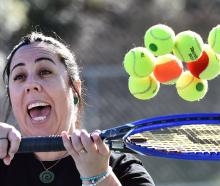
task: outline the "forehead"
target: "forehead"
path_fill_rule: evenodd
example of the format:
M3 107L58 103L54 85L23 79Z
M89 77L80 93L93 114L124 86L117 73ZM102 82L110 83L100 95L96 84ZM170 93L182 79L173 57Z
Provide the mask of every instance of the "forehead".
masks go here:
M30 61L40 57L47 57L51 58L56 61L58 60L58 56L56 50L56 48L52 45L42 42L36 42L26 45L23 46L16 51L12 59L12 63L21 62L26 62L26 60ZM23 61L20 61L21 60Z

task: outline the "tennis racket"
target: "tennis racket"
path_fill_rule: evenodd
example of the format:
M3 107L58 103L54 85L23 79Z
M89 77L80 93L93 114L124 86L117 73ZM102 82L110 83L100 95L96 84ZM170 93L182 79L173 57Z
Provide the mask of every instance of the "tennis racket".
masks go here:
M220 113L192 113L190 114L183 114L163 116L140 120L129 123L116 127L104 130L100 134L101 138L108 144L111 150L122 152L131 152L146 155L156 156L160 157L190 160L220 160ZM65 150L61 136L50 136L46 137L23 137L18 152L21 153L35 152L58 151Z

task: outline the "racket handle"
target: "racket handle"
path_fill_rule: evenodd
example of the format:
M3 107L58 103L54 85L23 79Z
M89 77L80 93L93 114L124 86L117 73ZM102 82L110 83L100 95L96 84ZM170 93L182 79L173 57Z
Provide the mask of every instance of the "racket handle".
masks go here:
M63 143L62 138L62 137L58 135L59 136L49 136L41 137L43 136L35 137L22 137L20 145L18 151L18 153L24 153L43 152L58 151L62 151L66 150ZM109 141L107 143L110 149L111 150L121 152L130 153L134 153L134 152L123 145L123 142L119 142ZM122 144L119 144L120 143Z
M39 136L40 137L22 137L20 145L18 151L18 153L23 153L40 152L44 152L57 151L61 151L66 150L63 144L62 137L60 136L47 136L43 137Z

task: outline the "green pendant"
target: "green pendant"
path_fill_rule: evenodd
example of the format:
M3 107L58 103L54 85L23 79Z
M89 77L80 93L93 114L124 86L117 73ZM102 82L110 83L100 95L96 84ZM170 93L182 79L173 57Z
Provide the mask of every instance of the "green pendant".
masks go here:
M48 170L44 170L46 171L41 172L39 176L41 182L44 183L49 183L53 182L55 177L54 173Z

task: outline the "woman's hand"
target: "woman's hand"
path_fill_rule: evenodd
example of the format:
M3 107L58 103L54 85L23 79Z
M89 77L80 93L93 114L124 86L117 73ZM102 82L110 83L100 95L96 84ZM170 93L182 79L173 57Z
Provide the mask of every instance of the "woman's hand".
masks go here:
M79 130L76 129L71 136L71 140L70 138L67 133L68 132L63 132L62 135L64 145L69 154L72 156L76 164L76 166L79 172L82 177L89 177L97 175L106 171L109 165L109 163L110 151L108 147L101 139L97 130L90 135L85 129Z
M11 160L13 159L14 155L18 150L20 143L21 139L21 135L19 131L12 126L8 124L0 122L0 159L4 159L3 160L5 164L6 165L10 165Z

